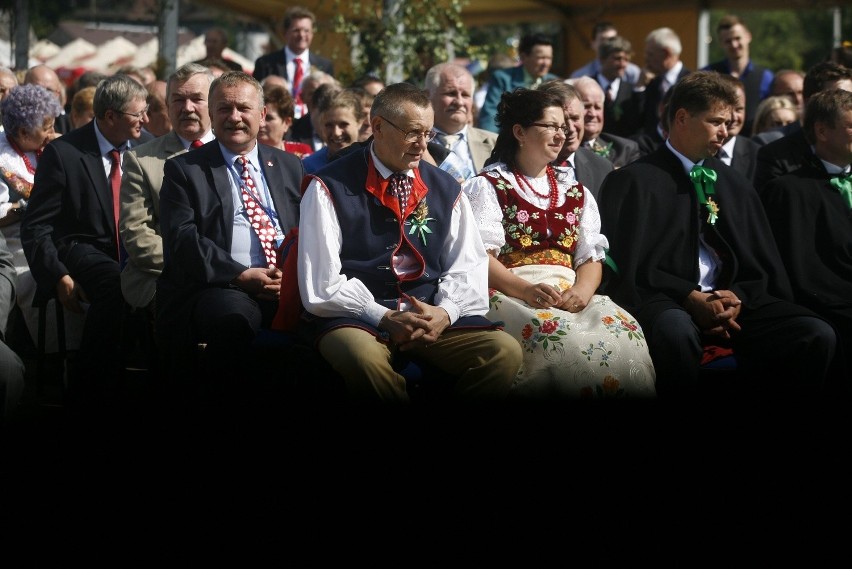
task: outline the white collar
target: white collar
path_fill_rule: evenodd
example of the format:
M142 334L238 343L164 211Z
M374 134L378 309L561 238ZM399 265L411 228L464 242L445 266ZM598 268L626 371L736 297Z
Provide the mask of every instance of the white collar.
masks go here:
M213 134L212 129L206 133L199 139L202 143L206 143L211 141L215 139L215 135ZM182 137L176 133L175 133L179 139L184 148L189 149L191 145L191 141Z
M685 173L688 175L694 166L703 164L703 160L697 163L694 163L688 158L675 149L671 144L670 140L668 138L665 142L666 146L671 150L680 161L684 168Z
M285 60L289 63L295 59L299 59L305 64L309 64L309 49L307 49L302 53L297 55L286 45L284 49L285 55Z
M721 149L723 149L730 160L733 156L734 149L736 142L737 136L735 135L722 145Z
M104 156L110 153L114 148L122 152L130 148L130 144L128 140L118 145L113 145L103 134L98 127L97 118L93 119L95 132L101 156Z
M396 174L392 170L382 163L378 157L375 152L374 147L375 141L370 146L370 152L373 159L374 164L378 172L384 179L388 179L391 175ZM399 172L410 177L414 177L413 169L410 169Z
M246 157L251 164L258 170L260 166L258 152L258 144L255 140L255 145L252 150L242 155ZM224 159L229 166L233 167L236 159L240 154L234 153L228 149L220 142L219 145L221 151Z

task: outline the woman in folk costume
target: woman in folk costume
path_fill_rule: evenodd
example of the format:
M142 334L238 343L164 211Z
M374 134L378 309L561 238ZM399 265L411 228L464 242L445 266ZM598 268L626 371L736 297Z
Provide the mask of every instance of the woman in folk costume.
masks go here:
M489 319L503 321L507 330L522 344L525 360L512 389L515 395L537 399L655 398L655 373L642 330L633 317L605 296L594 294L600 282L607 241L600 231L600 218L594 197L575 179L571 169L551 166L567 137L576 135L566 123L560 98L540 91L521 89L503 95L498 111L500 130L494 151L482 173L463 184L490 256L489 273L490 301Z

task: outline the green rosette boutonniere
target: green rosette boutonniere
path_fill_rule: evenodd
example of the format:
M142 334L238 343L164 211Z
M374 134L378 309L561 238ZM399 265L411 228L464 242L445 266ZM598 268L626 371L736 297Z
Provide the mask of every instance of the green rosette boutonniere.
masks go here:
M411 227L409 235L417 234L425 247L427 243L426 235L432 233L428 226L428 221L434 221L435 219L428 216L428 207L424 198L418 205L412 214Z
M592 147L593 152L598 155L605 158L609 158L609 157L613 143L603 144L598 140L596 140Z

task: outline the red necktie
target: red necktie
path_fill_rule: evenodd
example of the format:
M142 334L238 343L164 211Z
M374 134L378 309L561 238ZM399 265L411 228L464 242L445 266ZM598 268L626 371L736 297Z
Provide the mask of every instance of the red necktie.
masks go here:
M191 142L190 147L194 149L194 148L198 148L202 146L203 146L204 143L200 140L195 140Z
M242 201L251 224L259 239L265 255L268 268L277 268L277 253L275 243L275 229L272 222L263 205L255 186L255 183L250 173L248 160L243 156L239 156L236 161L241 166L240 173L242 182L240 187Z
M300 114L298 116L303 116L306 112L301 96L301 84L304 71L302 65L302 60L296 57L293 61L295 67L293 81L293 91L296 107L300 110Z
M109 178L112 192L114 217L115 223L115 234L116 238L118 259L121 260L121 243L119 233L120 186L121 182L120 155L120 151L113 148L110 152L110 156L112 163Z

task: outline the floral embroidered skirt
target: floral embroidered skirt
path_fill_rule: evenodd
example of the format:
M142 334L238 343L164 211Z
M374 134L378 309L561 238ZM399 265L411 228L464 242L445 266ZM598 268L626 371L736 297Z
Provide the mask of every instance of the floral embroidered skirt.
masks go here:
M656 398L654 369L642 329L632 316L606 296L596 294L587 307L578 314L556 309L535 309L522 301L491 289L490 294L490 309L486 317L504 322L506 331L520 342L524 352L523 364L516 378L512 395L537 399L569 398L576 399L628 398ZM532 283L547 283L563 291L571 286L575 278L575 272L567 267L546 265L528 265L511 269L513 273Z

